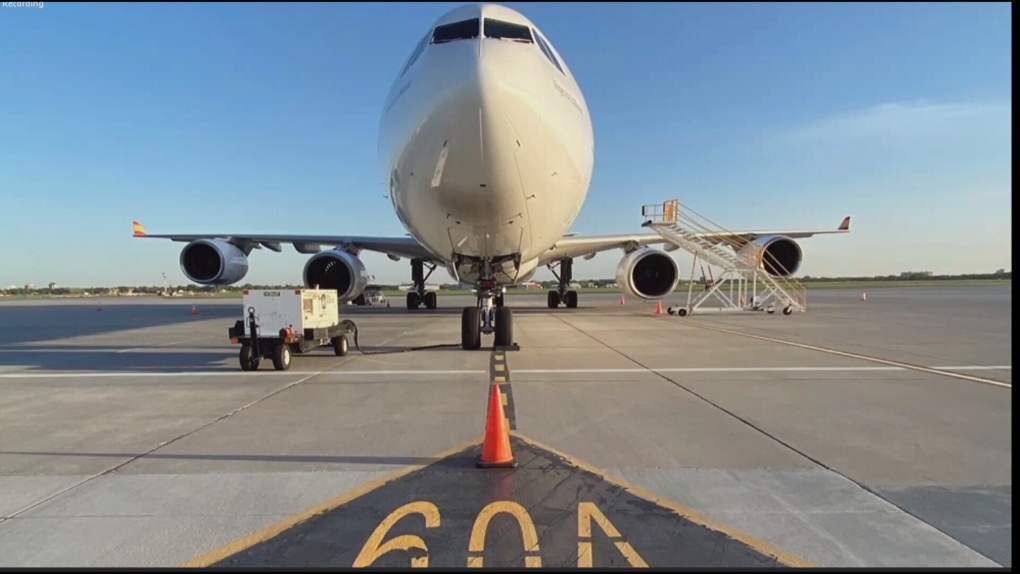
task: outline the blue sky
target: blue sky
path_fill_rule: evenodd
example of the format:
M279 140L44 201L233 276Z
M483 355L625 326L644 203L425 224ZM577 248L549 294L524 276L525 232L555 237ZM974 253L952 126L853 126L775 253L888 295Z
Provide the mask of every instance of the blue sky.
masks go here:
M585 234L640 232L640 206L676 197L730 229L833 228L845 214L853 216L853 234L805 239L802 275L867 275L926 269L937 273L988 272L1011 265L1011 4L591 4L509 4L536 22L563 55L581 85L595 121L596 153L594 181L574 231ZM405 234L387 202L376 155L378 118L389 85L425 29L436 17L459 4L46 4L40 8L0 8L0 257L0 287L55 281L64 285L161 284L164 271L172 284L187 283L177 264L181 243L130 238L133 219L158 232ZM288 247L282 254L256 251L245 283L297 283L306 257ZM610 277L622 253L611 251L575 264L575 277ZM367 253L368 269L382 282L408 281L410 266Z

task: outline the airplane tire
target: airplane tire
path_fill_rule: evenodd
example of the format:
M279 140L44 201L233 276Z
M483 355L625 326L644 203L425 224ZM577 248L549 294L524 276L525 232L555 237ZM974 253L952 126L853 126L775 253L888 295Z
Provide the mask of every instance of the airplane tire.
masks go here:
M411 310L415 310L419 307L421 302L419 296L417 292L412 291L408 293L406 297L406 301L407 309Z
M424 301L426 308L431 310L437 308L437 294L433 291L427 291L424 296Z
M513 345L513 316L511 308L507 307L498 307L495 311L495 336L494 347L508 347Z
M465 307L462 312L462 348L465 350L478 350L481 345L481 336L480 309L476 307Z
M575 291L568 291L565 295L565 304L567 308L577 308L578 300L578 293Z
M559 293L555 291L549 291L548 294L548 308L553 309L558 307L560 300Z

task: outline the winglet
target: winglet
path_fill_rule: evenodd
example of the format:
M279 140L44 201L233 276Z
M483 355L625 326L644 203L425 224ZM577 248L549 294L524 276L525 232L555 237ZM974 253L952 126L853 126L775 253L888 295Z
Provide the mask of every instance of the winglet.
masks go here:
M838 227L838 231L842 231L849 232L850 230L850 224L851 218L850 216L846 216Z
M137 221L133 221L133 235L136 237L144 237L146 234L144 227Z

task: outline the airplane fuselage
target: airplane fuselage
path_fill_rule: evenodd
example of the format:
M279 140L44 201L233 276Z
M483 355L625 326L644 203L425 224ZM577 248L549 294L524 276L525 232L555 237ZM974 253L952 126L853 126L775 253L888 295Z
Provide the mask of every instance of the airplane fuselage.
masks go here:
M379 153L394 210L410 235L443 262L454 279L473 284L488 279L504 284L523 282L533 274L540 256L568 232L583 205L591 180L594 158L592 122L583 95L565 63L538 28L521 14L500 5L463 6L438 19L420 41L391 87L380 122Z

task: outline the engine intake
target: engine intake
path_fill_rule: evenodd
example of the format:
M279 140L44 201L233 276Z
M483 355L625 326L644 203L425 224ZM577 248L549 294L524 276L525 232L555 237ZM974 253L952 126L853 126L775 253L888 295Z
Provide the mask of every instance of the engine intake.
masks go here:
M339 302L346 302L354 299L361 295L367 286L370 278L363 263L358 257L339 249L318 253L310 258L304 267L303 276L305 286L309 288L332 289L336 290Z
M796 241L784 236L767 236L758 238L744 246L739 252L740 256L775 277L788 277L794 274L799 269L802 259L802 250Z
M220 240L200 239L190 243L183 248L180 257L181 268L186 277L193 282L202 285L228 285L236 283L246 276L248 269L247 257L243 251L234 245Z
M658 299L666 296L673 292L679 280L679 267L675 260L667 253L647 247L643 247L633 251L625 256L618 265L616 275L617 283L625 293L643 299Z

